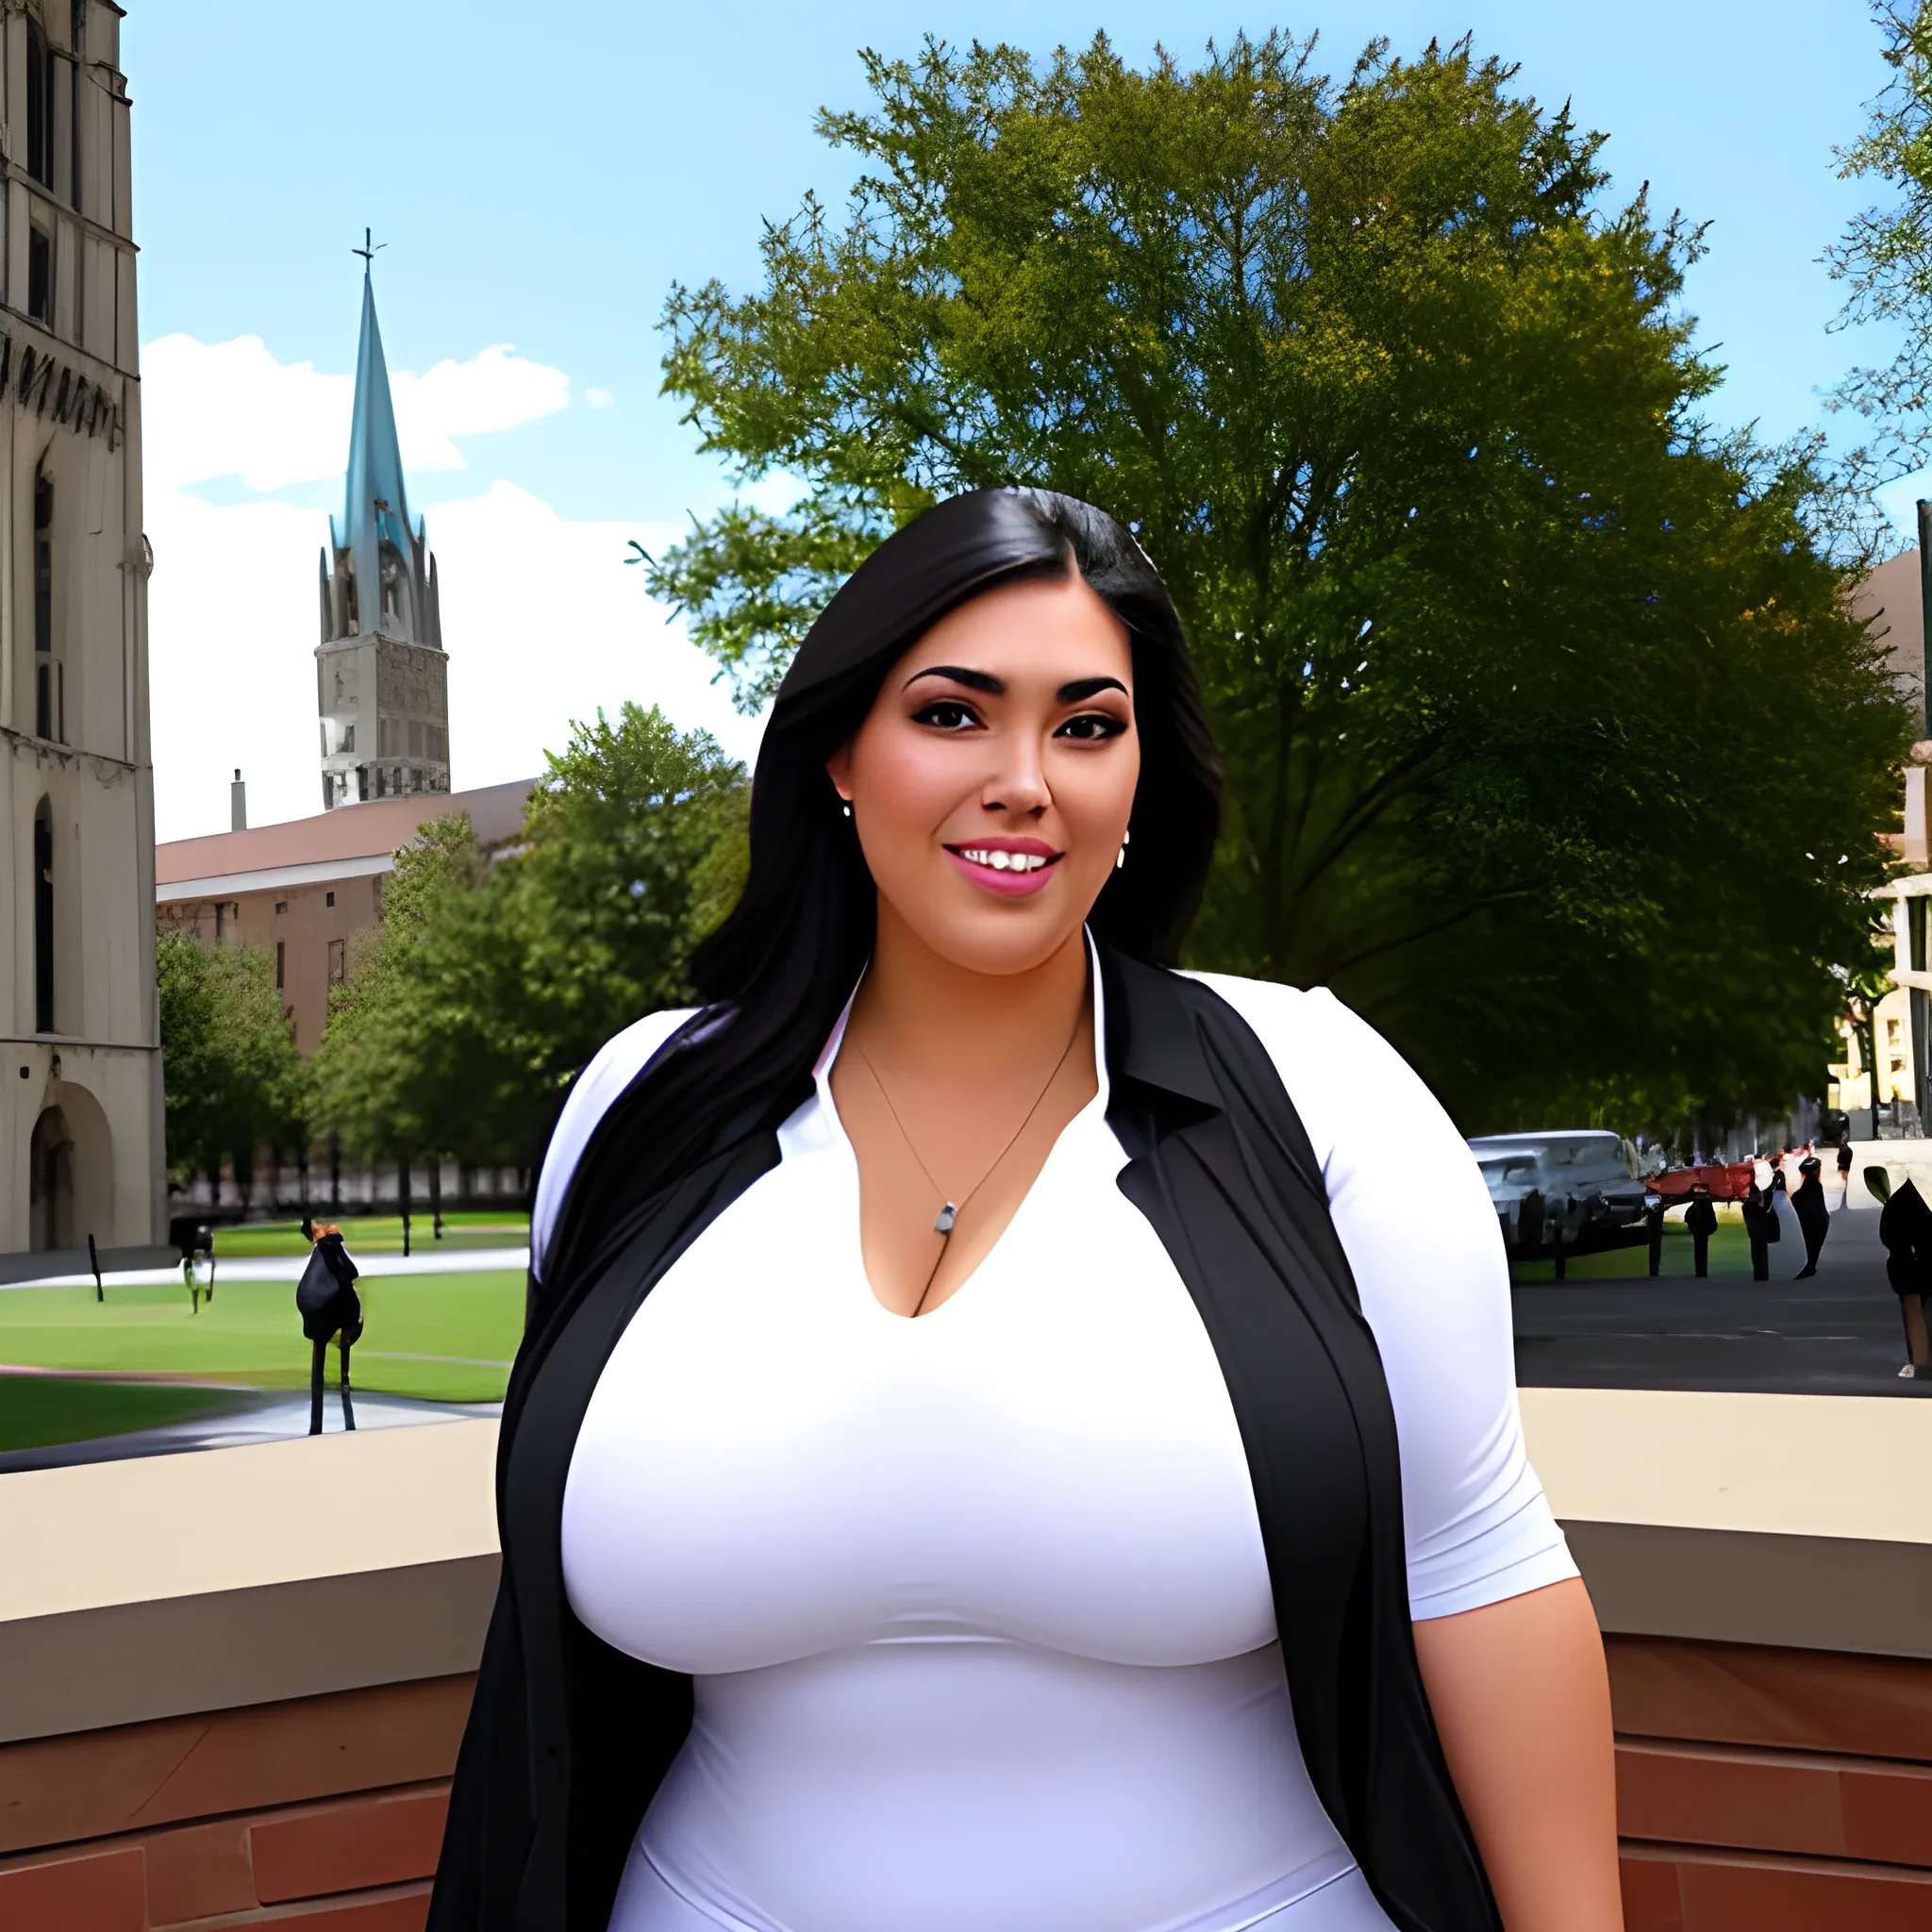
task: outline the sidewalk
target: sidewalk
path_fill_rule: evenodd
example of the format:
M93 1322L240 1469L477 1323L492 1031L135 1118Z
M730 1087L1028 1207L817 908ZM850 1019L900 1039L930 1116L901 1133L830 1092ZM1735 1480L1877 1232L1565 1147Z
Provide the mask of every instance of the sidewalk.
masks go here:
M379 1253L357 1261L362 1274L372 1276L452 1274L497 1271L525 1271L529 1265L527 1245L491 1249L446 1249L417 1253L408 1257ZM237 1257L218 1263L216 1281L298 1281L307 1264L307 1255ZM164 1267L102 1273L105 1287L166 1286L183 1281L179 1262ZM0 1292L17 1289L94 1286L92 1273L69 1273L0 1283ZM206 1282L206 1263L197 1263L198 1275Z
M225 1413L166 1426L0 1453L0 1475L25 1471L149 1457L191 1450L236 1447L307 1437L309 1424L309 1395L306 1392L237 1391L237 1401ZM352 1387L351 1397L358 1430L382 1429L498 1417L501 1403L445 1403L359 1392ZM324 1434L343 1432L343 1415L331 1357L331 1379L325 1398Z

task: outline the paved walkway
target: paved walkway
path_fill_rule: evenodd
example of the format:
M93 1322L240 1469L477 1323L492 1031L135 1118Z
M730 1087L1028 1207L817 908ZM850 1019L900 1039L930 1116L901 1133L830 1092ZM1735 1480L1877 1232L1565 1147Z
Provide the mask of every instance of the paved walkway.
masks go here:
M269 1442L307 1436L309 1423L309 1399L307 1394L237 1390L234 1402L218 1414L176 1424L30 1449L0 1452L0 1474L22 1471L144 1457L188 1450L220 1448ZM418 1425L501 1414L501 1403L471 1404L437 1403L392 1396L363 1394L351 1390L355 1424L361 1429ZM331 1384L325 1396L324 1432L335 1433L344 1426L339 1391Z
M357 1259L363 1275L385 1276L496 1271L525 1272L528 1266L528 1246L430 1249L408 1256L379 1253ZM218 1261L216 1280L298 1281L307 1264L308 1256L240 1257ZM103 1273L105 1286L164 1286L182 1282L179 1264L162 1268ZM0 1284L0 1292L20 1289L60 1287L93 1287L93 1275L84 1272Z
M1804 1249L1788 1236L1771 1249L1773 1279L1762 1284L1733 1272L1702 1280L1680 1273L1649 1279L1644 1249L1626 1250L1629 1277L1533 1283L1513 1291L1518 1379L1522 1385L1722 1390L1932 1397L1932 1380L1899 1380L1905 1351L1899 1303L1889 1288L1876 1210L1853 1206L1834 1213L1816 1277L1798 1282ZM1677 1241L1666 1252L1681 1266Z

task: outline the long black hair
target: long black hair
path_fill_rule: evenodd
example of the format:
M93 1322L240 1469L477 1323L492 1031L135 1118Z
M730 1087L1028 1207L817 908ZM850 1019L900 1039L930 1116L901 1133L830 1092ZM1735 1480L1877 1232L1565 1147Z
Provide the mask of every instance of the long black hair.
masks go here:
M981 591L1022 577L1081 575L1130 634L1141 754L1127 865L1111 874L1088 921L1099 939L1150 962L1173 965L1200 900L1218 831L1223 773L1178 618L1153 563L1113 517L1079 500L1036 489L996 489L963 494L934 507L884 541L835 594L808 633L777 692L757 763L751 804L749 876L734 911L694 953L691 976L706 1007L608 1108L580 1157L546 1254L532 1258L543 1287L535 1317L616 1253L641 1224L654 1199L729 1141L783 1119L809 1091L810 1070L870 955L875 931L875 887L824 766L865 719L891 665L937 621Z

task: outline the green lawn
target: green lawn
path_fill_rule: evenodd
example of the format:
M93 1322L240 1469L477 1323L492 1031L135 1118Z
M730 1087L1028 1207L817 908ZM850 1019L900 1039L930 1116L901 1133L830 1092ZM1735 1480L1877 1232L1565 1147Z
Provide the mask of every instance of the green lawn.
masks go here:
M56 1367L207 1379L262 1389L306 1388L311 1357L294 1308L294 1284L228 1279L218 1274L215 1298L192 1314L186 1287L109 1288L105 1305L96 1303L92 1287L0 1291L0 1366ZM358 1283L367 1327L352 1357L353 1385L368 1392L461 1402L500 1400L522 1331L525 1280L519 1270L437 1275L365 1275Z
M0 1374L0 1451L38 1448L209 1418L246 1406L246 1396L205 1388L149 1383L73 1380Z
M456 1249L519 1247L528 1240L528 1215L479 1210L443 1215L443 1240L435 1240L431 1217L425 1212L411 1216L411 1252L425 1253ZM306 1254L308 1246L296 1221L278 1223L250 1223L221 1227L214 1234L217 1262L244 1257ZM403 1243L401 1216L343 1217L339 1222L352 1255L401 1254ZM325 1208L316 1210L317 1220L330 1220Z
M1718 1204L1719 1223L1710 1240L1708 1264L1711 1276L1750 1275L1751 1268L1749 1245L1737 1208L1730 1203ZM1648 1277L1648 1246L1639 1246L1573 1257L1567 1263L1567 1280L1577 1281ZM1693 1242L1678 1213L1666 1216L1660 1271L1664 1276L1687 1276L1694 1274ZM1511 1276L1518 1284L1555 1283L1554 1265L1549 1258L1514 1262Z

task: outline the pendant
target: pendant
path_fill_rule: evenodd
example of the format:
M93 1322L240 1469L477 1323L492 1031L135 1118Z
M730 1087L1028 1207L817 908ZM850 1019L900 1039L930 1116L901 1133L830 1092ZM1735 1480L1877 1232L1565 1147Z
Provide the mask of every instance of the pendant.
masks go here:
M950 1235L955 1225L958 1210L954 1203L946 1201L934 1223L935 1230L943 1236Z

